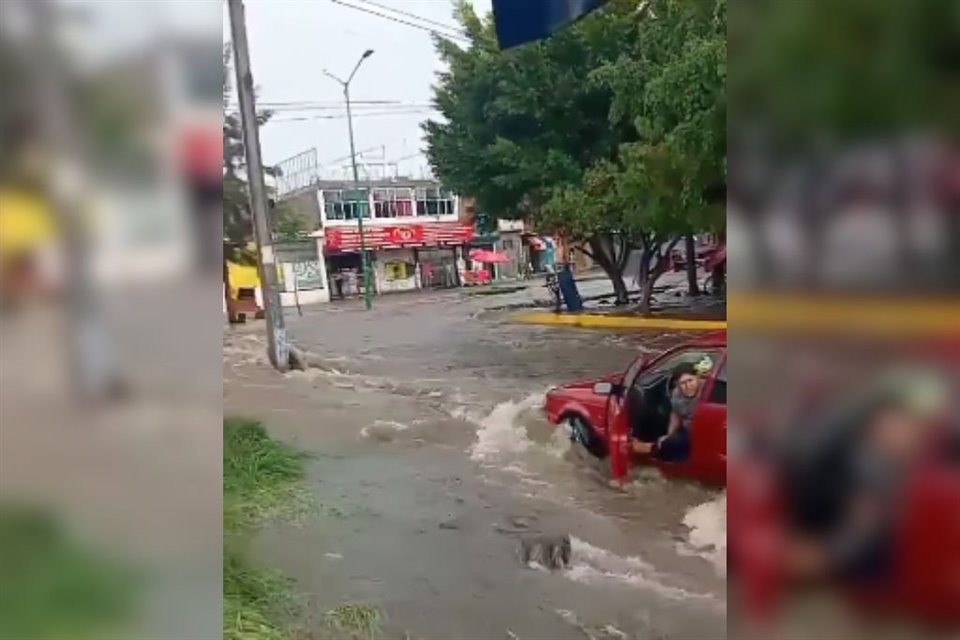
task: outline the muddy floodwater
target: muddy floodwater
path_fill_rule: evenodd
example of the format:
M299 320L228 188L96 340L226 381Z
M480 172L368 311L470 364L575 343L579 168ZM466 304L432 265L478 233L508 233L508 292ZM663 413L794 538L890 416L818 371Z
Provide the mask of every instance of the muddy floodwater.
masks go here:
M290 339L313 354L313 368L280 376L266 366L262 324L232 329L225 338L225 412L260 418L279 437L313 453L308 481L319 515L267 526L255 542L258 561L290 576L306 603L303 625L309 630L329 608L346 603L374 604L384 610L383 636L389 638L615 638L726 638L725 497L722 492L641 472L624 492L608 487L605 467L577 448L541 416L544 394L551 386L624 368L637 353L658 351L688 337L677 333L617 333L509 324L509 308L544 294L535 287L501 296L471 296L461 291L379 297L369 313L355 300L286 312ZM521 563L518 553L520 539L537 534L571 536L571 565L557 572Z

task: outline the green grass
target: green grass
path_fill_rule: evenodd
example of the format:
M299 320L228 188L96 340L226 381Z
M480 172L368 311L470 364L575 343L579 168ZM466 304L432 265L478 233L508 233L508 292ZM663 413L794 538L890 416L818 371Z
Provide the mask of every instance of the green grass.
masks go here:
M223 615L223 640L286 640L293 637L285 625L297 609L287 581L281 576L253 566L247 555L247 541L258 525L270 518L301 513L311 501L302 484L307 455L271 438L260 423L246 419L230 418L224 420L223 456L224 544L223 573L224 604Z
M332 635L337 638L348 638L352 640L372 640L379 637L384 616L381 610L377 607L372 605L352 604L343 604L327 612L324 617L324 621L327 627L332 631Z
M239 532L255 526L267 519L279 516L291 517L306 510L313 502L302 484L307 455L269 437L264 427L258 422L236 418L228 418L224 420L223 465L224 530L232 532Z
M0 638L28 638L32 640L50 640L64 638L85 639L99 637L116 630L130 617L136 604L137 583L132 572L122 568L114 562L88 550L71 539L50 514L27 506L0 505Z

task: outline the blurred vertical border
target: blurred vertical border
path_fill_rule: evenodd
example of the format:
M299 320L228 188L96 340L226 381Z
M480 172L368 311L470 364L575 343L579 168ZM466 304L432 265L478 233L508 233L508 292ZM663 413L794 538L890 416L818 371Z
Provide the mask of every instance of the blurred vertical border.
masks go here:
M218 0L3 0L0 17L0 451L0 638L213 638L221 633L221 586L222 216L222 2Z

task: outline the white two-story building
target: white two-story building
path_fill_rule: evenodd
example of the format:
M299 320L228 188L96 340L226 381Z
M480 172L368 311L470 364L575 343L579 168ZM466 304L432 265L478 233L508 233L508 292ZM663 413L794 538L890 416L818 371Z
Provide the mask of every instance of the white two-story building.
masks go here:
M364 182L358 192L350 181L319 181L315 185L319 217L319 229L315 234L330 284L331 298L355 295L362 291L361 237L358 221L363 216L363 243L370 256L374 289L377 294L426 288L442 288L460 286L465 265L466 247L474 235L473 225L461 221L459 199L434 181L394 178L389 180Z

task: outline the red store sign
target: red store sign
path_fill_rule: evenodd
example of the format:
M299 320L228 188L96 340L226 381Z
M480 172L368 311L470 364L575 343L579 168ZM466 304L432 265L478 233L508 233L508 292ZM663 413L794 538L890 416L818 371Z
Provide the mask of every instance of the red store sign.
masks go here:
M364 238L367 249L374 250L389 248L421 246L456 246L464 244L474 237L474 227L456 222L429 223L388 226L368 224L364 228ZM325 246L328 251L355 251L360 249L360 235L357 227L328 227L324 232Z

